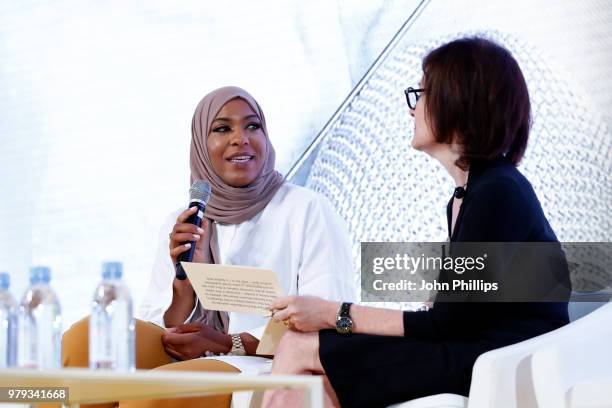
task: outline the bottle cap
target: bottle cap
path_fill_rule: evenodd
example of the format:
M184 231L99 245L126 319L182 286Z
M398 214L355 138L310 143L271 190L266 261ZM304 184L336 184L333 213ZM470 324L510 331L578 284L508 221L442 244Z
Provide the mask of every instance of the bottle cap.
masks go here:
M122 279L122 264L119 262L104 262L102 265L102 275L103 279Z
M8 290L8 289L10 286L10 277L8 273L4 272L0 272L0 289L3 290Z
M35 266L30 269L30 284L36 284L40 283L47 284L50 282L51 274L50 268L45 266Z

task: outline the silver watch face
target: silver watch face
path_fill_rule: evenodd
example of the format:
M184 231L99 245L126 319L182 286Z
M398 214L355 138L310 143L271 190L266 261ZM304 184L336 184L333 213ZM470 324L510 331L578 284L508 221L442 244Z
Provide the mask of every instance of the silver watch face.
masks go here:
M343 334L347 334L352 332L352 328L353 324L352 319L349 317L339 317L336 321L336 329L338 333Z

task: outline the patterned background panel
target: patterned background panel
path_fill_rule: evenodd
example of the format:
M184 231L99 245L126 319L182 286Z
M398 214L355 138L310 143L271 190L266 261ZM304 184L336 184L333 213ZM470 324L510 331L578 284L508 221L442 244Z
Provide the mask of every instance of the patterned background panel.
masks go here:
M492 39L509 49L518 61L525 75L531 95L533 122L528 149L519 169L529 178L560 241L610 241L612 237L611 211L612 207L612 140L609 128L589 103L585 90L573 84L553 65L548 63L543 51L511 34L494 31L457 33L418 44L401 41L362 85L362 89L346 102L339 114L320 136L320 146L311 162L305 185L326 195L349 225L356 265L359 265L360 241L433 241L447 239L445 207L454 187L451 180L441 166L425 154L414 150L410 146L414 125L407 108L402 90L409 86L416 86L420 78L422 57L430 50L454 38L476 34ZM359 270L355 276L359 282Z

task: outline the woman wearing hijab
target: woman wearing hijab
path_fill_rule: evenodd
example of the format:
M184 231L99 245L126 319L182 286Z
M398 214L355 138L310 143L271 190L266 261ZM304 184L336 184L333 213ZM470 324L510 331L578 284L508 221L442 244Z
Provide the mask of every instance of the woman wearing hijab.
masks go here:
M189 281L175 279L175 266L178 256L190 248L190 241L195 242L194 262L249 266L270 269L276 272L280 285L286 295L313 295L332 300L355 299L354 265L350 252L348 232L344 223L322 196L308 189L288 183L275 169L275 151L268 137L264 114L256 101L249 93L237 87L224 87L207 94L198 105L193 116L190 161L192 182L199 179L211 183L212 195L206 207L201 228L185 222L195 208L177 210L169 216L161 230L157 255L146 295L139 312L139 318L166 329L161 336L163 347L168 355L179 361L157 368L171 370L237 371L266 374L271 368L271 359L254 355L268 319L256 315L205 310L199 302ZM201 406L227 406L230 398L224 396L175 400L122 402L121 406L171 406L175 404ZM139 321L137 325L137 368L152 366L140 352L141 343L159 342L160 333ZM145 327L150 332L145 336L141 335Z
M267 134L264 114L255 99L245 91L236 87L224 87L210 93L198 104L193 117L190 161L192 181L200 179L211 183L212 195L205 209L205 222L200 229L185 222L196 207L171 214L162 230L158 255L147 294L140 310L140 317L168 329L163 338L166 351L174 358L184 360L202 356L207 352L218 354L231 352L232 341L236 344L242 343L247 355L254 355L260 337L267 323L267 318L250 314L234 313L227 314L204 310L199 303L188 280L175 279L174 265L178 256L189 249L188 241L197 241L194 262L214 263L260 267L275 270L285 294L314 294L329 299L341 298L344 294L355 297L354 272L346 227L323 197L307 189L287 183L275 169L275 152ZM183 333L183 323L201 325L197 333ZM185 338L192 338L187 347L180 347ZM186 331L194 330L189 325Z

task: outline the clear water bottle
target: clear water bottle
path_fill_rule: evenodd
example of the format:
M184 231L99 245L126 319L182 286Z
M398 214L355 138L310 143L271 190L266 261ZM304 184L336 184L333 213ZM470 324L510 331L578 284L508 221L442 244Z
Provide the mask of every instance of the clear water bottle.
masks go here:
M134 370L135 366L135 324L133 316L132 303L128 289L122 279L122 264L118 262L105 262L102 269L102 280L96 289L93 297L89 328L89 365L91 369Z
M0 369L13 366L15 365L16 351L16 331L16 301L9 292L10 278L7 273L2 272L0 275Z
M32 267L30 273L30 286L26 291L19 306L17 316L17 366L24 368L45 369L61 368L61 343L62 327L60 303L57 296L49 284L51 273L49 267Z

